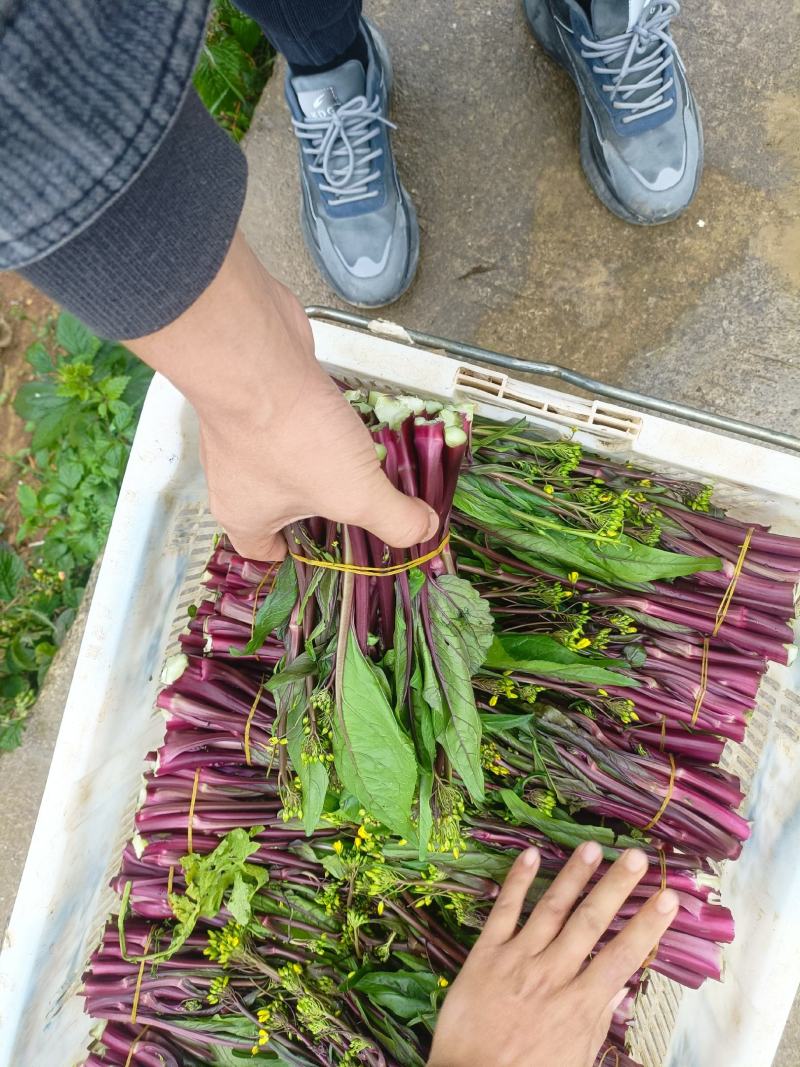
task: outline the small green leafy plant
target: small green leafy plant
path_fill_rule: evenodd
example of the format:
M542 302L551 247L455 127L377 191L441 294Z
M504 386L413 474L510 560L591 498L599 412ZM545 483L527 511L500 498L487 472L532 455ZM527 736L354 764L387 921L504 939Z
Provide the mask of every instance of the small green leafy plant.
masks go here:
M34 344L26 354L35 376L19 388L13 405L31 434L30 445L14 456L20 473L16 494L20 520L13 547L7 543L0 545L0 750L13 748L19 743L26 718L53 657L75 615L92 564L104 545L151 371L121 345L98 339L73 316L62 312L57 321L54 336Z
M194 76L195 87L210 113L239 141L247 132L257 103L272 68L274 52L256 22L244 15L228 0L216 0L209 24L207 35Z

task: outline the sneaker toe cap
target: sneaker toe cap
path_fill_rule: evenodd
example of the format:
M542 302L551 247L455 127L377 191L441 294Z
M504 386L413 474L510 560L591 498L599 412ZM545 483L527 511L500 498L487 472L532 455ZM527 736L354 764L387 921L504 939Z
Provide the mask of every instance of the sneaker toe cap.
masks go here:
M407 288L416 265L417 243L416 220L411 206L399 198L390 216L371 220L364 218L361 226L349 227L345 233L321 225L317 231L319 252L335 289L348 302L362 306L381 306L394 300Z
M696 191L702 165L702 133L692 109L688 108L666 129L654 130L651 134L625 142L605 142L602 147L602 156L607 184L622 207L638 220L645 223L655 223L676 217L689 205Z

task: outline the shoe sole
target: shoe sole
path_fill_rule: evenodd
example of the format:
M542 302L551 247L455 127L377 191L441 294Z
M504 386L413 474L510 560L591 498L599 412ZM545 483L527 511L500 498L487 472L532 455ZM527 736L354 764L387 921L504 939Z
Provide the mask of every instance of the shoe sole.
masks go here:
M696 112L701 149L697 176L688 203L677 211L656 219L645 218L634 213L618 200L597 166L591 150L590 133L592 122L579 82L568 59L565 55L546 0L522 0L523 9L530 32L547 55L569 75L579 96L581 107L580 154L581 164L590 187L606 208L622 220L640 226L653 226L671 222L683 215L696 194L698 188L703 165L701 116Z
M408 264L399 290L387 299L377 302L363 302L354 300L343 293L329 270L318 248L305 208L305 198L301 198L300 213L301 230L308 250L319 272L333 291L344 301L352 306L366 309L385 307L395 302L408 291L416 274L419 258L419 227L416 211L410 197L398 176L397 180L401 199L410 230L410 247ZM386 77L387 97L390 106L393 87L393 69L389 52L383 37L371 21L365 18Z

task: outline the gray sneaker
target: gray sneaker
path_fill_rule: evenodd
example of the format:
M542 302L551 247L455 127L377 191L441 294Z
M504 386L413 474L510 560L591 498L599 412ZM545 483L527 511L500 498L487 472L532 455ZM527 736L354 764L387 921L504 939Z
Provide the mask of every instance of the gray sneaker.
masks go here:
M410 286L418 262L419 234L414 206L398 177L390 145L388 111L392 74L387 47L377 30L362 17L361 30L367 42L369 61L367 70L355 59L327 72L304 76L286 75L285 92L299 144L302 191L301 222L307 246L321 273L344 300L361 307L378 307L394 301Z
M670 21L679 11L678 0L586 0L522 0L533 33L546 52L569 73L581 97L581 161L588 180L599 198L611 211L626 221L642 224L664 223L682 214L696 193L702 169L703 143L700 115L686 78L684 67L670 34Z

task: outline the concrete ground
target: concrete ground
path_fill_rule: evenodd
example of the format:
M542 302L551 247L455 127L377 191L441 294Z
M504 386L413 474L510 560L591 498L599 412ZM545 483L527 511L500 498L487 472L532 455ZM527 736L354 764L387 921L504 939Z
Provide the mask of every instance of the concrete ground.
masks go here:
M386 32L396 69L395 145L404 182L417 203L423 233L419 277L407 295L384 314L401 323L528 358L555 361L612 382L798 433L800 397L800 2L688 0L675 32L703 112L706 134L706 171L698 197L683 219L652 231L626 226L595 201L581 174L577 153L577 105L569 81L535 48L514 1L429 0L423 4L374 0L366 9ZM310 303L338 304L305 254L297 220L298 190L294 145L283 103L280 76L271 79L249 138L250 188L244 221L248 236L268 267ZM49 676L22 750L2 757L0 769L0 934L10 911L81 636L81 623L75 626ZM775 1067L800 1067L800 1004L789 1023Z
M416 202L421 226L421 263L416 281L404 298L379 314L409 326L528 358L558 362L600 379L798 434L800 420L800 2L686 0L675 34L702 110L706 137L706 171L697 198L683 219L652 230L620 222L594 199L578 162L578 108L571 82L538 48L529 35L517 0L430 0L420 3L367 0L366 9L389 39L395 73L394 144L403 181ZM251 182L243 221L248 237L268 267L307 302L341 305L317 274L304 248L299 227L296 149L282 97L282 77L271 79L247 142ZM800 1067L800 1006L798 1002L774 1067Z
M570 80L542 53L530 37L517 0L435 0L422 4L368 0L366 10L386 33L395 67L394 142L402 179L416 203L423 232L418 278L406 296L382 313L403 324L530 358L560 362L602 379L797 432L800 407L800 60L799 2L686 0L675 33L701 107L706 135L706 169L698 197L682 220L654 229L630 226L613 217L594 197L580 170L577 147L578 108ZM245 230L266 264L308 302L337 303L304 251L297 219L296 149L282 98L282 77L270 81L249 138L250 190L245 213Z

